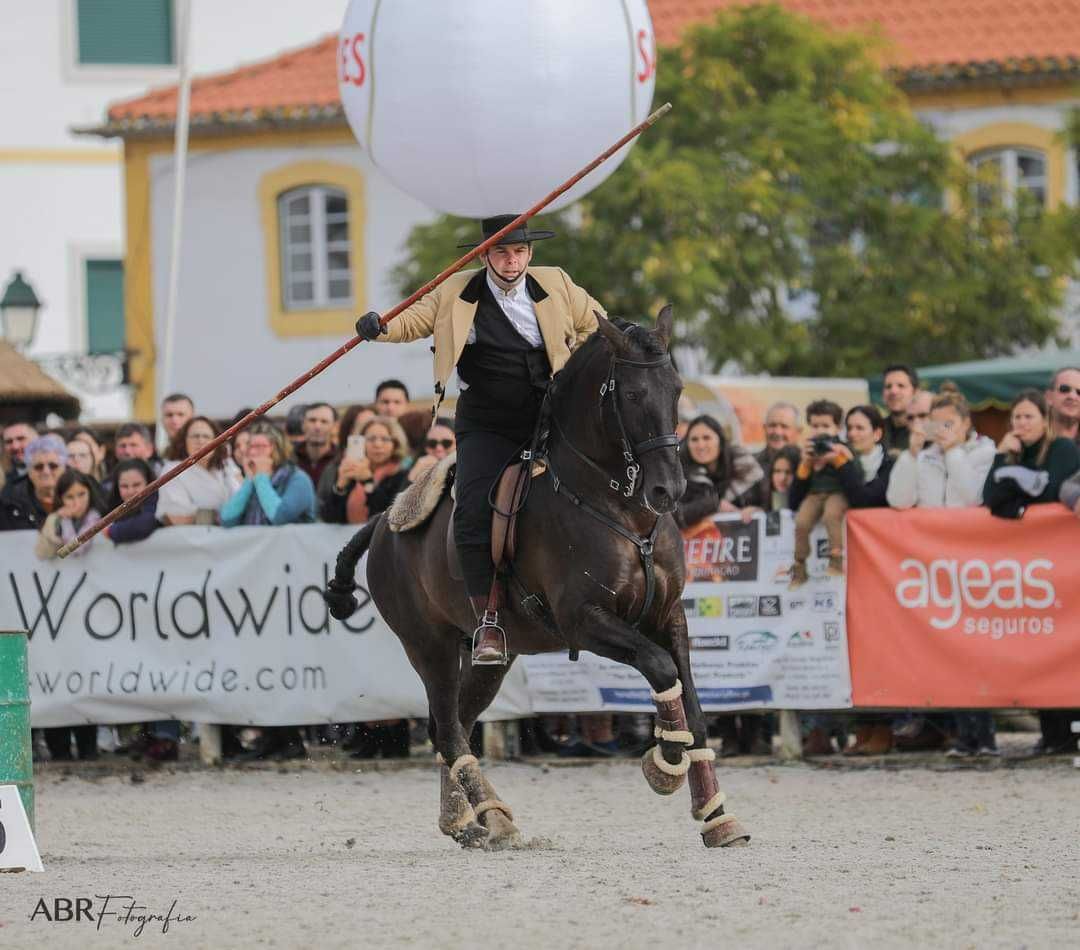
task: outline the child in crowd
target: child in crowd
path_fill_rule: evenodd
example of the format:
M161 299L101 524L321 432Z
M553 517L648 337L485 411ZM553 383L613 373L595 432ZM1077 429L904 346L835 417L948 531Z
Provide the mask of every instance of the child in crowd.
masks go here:
M67 468L60 475L55 486L52 510L41 527L35 549L37 556L43 559L53 559L61 547L100 519L103 505L99 497L97 482L89 475L74 468ZM97 725L84 725L72 727L67 726L43 729L44 737L52 761L72 761L71 744L73 734L80 761L97 759ZM76 549L74 555L84 555L90 548L89 542Z
M809 580L806 563L810 553L809 537L815 525L820 521L824 522L829 542L828 574L838 576L843 573L843 519L849 504L836 468L847 459L837 456L835 449L840 442L839 431L843 411L839 405L829 400L816 400L807 407L807 418L810 434L804 444L796 478L808 483L806 495L798 506L795 522L795 561L792 567L790 589L794 590L804 585Z
M102 518L103 505L99 497L98 486L92 477L74 468L66 468L60 476L55 487L53 509L42 525L35 548L36 555L42 559L50 559L55 557L60 548ZM90 546L88 542L72 552L77 555L85 554Z

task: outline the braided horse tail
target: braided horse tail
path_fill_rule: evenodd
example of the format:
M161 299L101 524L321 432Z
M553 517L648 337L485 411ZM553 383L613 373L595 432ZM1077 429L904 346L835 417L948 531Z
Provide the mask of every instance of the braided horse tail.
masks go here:
M329 581L323 595L331 614L335 619L344 620L351 616L359 607L353 592L357 589L354 577L357 564L369 547L375 530L383 517L381 513L367 521L347 543L340 552L337 558L334 577Z

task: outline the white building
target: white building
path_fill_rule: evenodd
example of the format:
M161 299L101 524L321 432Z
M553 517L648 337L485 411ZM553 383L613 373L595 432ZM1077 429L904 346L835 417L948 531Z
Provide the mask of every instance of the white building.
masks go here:
M99 123L108 103L176 82L177 13L181 0L10 0L5 4L6 28L0 31L0 90L5 120L0 127L0 292L15 270L21 270L44 303L30 357L124 350L126 334L122 298L123 264L126 257L122 149L116 141L74 135L71 128ZM228 68L304 44L340 26L346 0L227 0L191 0L191 65L196 73ZM130 414L131 392L108 380L92 394L85 389L85 361L42 361L82 398L84 419L123 419Z
M124 197L126 210L125 330L127 347L139 353L132 364L136 416L151 419L162 388L191 388L203 410L220 416L263 401L350 336L355 315L369 309L384 311L399 299L390 277L410 228L433 214L374 172L347 127L339 100L336 75L343 57L333 34L305 48L197 83L192 93L191 144L181 263L179 318L172 354L172 380L160 380L174 179L172 144L177 108L176 89L166 89L112 106L96 133L123 142ZM1080 36L1070 5L1053 0L1031 0L986 22L968 0L912 0L884 5L876 0L848 0L843 6L807 0L781 0L785 5L842 29L878 29L889 41L890 68L916 110L966 161L996 167L1008 191L1028 189L1050 208L1078 199L1076 154L1060 138L1069 110L1080 102L1074 84L1080 72ZM368 401L379 378L400 377L420 396L431 394L430 355L424 342L404 347L361 346L305 388L298 400ZM672 43L689 23L736 4L736 0L648 0L659 43Z

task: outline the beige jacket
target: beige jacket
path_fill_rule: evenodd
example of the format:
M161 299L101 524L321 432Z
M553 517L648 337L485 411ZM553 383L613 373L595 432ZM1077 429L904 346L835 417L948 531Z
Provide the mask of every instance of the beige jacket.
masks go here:
M475 317L484 270L471 270L453 275L389 323L380 341L407 342L434 336L434 375L436 398L434 413L443 397L448 380L462 353ZM553 373L562 368L573 349L590 336L598 327L594 312L606 313L600 304L581 288L574 284L565 271L557 267L530 267L525 278Z

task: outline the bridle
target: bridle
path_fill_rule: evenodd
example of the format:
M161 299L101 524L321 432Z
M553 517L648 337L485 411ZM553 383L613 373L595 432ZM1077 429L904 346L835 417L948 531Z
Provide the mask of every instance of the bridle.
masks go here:
M621 365L644 369L657 369L671 364L671 356L667 354L652 360L633 360L619 357L612 354L605 382L601 385L598 406L604 421L604 405L610 401L618 428L619 438L625 463L624 480L614 478L598 464L574 446L559 423L553 406L551 417L553 425L561 440L577 458L606 479L609 489L625 499L631 499L636 491L642 467L640 457L651 451L679 447L679 438L674 432L631 444L625 425L616 392L617 381L616 370ZM643 506L652 510L643 495Z
M645 369L657 369L672 363L669 353L652 360L630 360L612 354L606 379L600 390L598 409L604 426L604 405L610 399L618 429L623 457L626 464L624 479L611 478L610 473L582 452L570 441L558 420L558 415L552 402L553 389L549 389L548 398L551 422L561 441L576 457L605 478L609 489L625 499L631 499L637 490L641 467L640 458L648 452L668 448L677 449L679 440L675 432L631 444L628 436L616 394L617 384L616 370L619 365ZM652 509L643 493L642 506L657 515L653 527L647 535L638 535L586 502L576 493L567 487L554 466L549 446L546 457L547 469L556 495L562 494L576 506L634 545L638 550L644 572L646 585L645 597L632 623L636 628L647 613L655 596L654 546L663 517Z

